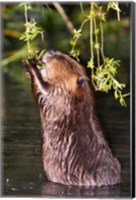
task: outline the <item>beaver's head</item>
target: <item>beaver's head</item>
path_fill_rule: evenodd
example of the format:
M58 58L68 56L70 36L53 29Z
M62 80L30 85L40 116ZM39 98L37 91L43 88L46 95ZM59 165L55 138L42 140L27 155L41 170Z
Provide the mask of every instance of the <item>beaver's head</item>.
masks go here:
M42 61L45 65L45 67L40 70L41 75L43 80L52 84L55 86L56 85L65 85L67 88L68 89L75 91L75 90L77 87L81 87L88 79L81 65L69 56L61 52L52 50L47 52L43 55Z

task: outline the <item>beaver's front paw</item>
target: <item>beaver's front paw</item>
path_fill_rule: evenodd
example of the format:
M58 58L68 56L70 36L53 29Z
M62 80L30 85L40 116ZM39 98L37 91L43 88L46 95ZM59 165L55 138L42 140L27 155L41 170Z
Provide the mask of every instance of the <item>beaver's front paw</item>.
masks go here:
M31 66L32 67L36 67L38 63L38 59L35 58L37 57L32 57L32 58L28 55L27 59L29 63Z
M28 55L26 60L22 60L22 61L24 65L27 69L33 68L37 68L36 67L38 63L38 59L37 61L36 57L31 57Z

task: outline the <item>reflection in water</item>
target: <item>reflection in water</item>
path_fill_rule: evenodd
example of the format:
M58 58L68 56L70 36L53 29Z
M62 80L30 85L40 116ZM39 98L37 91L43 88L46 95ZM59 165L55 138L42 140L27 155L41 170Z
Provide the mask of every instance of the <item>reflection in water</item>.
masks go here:
M114 154L119 160L122 166L122 183L118 185L110 187L84 187L66 186L49 182L44 174L41 156L41 137L39 112L36 104L32 96L29 82L28 85L28 90L24 85L14 81L14 82L6 77L4 84L4 109L3 132L3 151L4 155L2 164L3 170L3 196L39 196L72 197L130 197L130 149L129 140L130 136L129 127L129 105L127 108L123 108L114 100L110 94L97 96L98 101L97 104L98 105L97 110L107 139Z
M108 187L91 187L87 186L82 187L72 186L66 186L59 184L52 183L50 182L45 182L47 183L43 183L42 188L42 195L46 195L60 197L66 197L64 196L73 197L95 197L93 196L102 197L108 197L108 196L112 197L116 197L120 196L120 187L119 185Z

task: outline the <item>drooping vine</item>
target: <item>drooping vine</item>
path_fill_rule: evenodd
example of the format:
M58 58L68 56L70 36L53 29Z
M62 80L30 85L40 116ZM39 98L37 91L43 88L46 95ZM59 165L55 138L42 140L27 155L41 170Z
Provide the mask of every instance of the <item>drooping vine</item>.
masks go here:
M32 4L24 2L26 3L22 3L18 6L22 7L23 5L24 9L25 23L24 22L25 29L24 33L21 34L20 40L22 40L26 42L27 48L27 55L29 55L29 57L34 57L34 56L39 60L40 60L40 58L45 51L46 50L44 50L39 53L39 50L35 48L36 47L32 45L32 41L39 35L40 35L42 40L43 40L43 32L42 28L37 25L37 23L34 18L28 19L28 11L32 9L31 5ZM42 65L39 61L39 66ZM27 59L26 57L26 61L27 63Z
M114 93L114 97L115 99L119 99L119 101L122 106L127 106L124 98L129 95L129 93L123 94L122 91L124 87L125 89L125 85L124 83L120 83L116 78L117 72L118 74L118 69L120 66L120 61L113 58L109 58L105 56L104 51L104 34L103 25L106 21L106 16L110 9L116 10L117 14L117 20L120 20L120 13L121 11L119 7L118 2L109 2L107 5L107 10L105 11L102 6L95 2L91 2L90 5L90 9L88 14L84 20L83 21L79 29L78 30L74 30L73 38L70 43L71 45L71 49L70 54L74 57L79 61L79 56L80 52L77 46L79 40L82 36L85 23L90 23L90 58L88 62L87 67L91 69L91 76L92 84L95 90L98 91L106 92L106 93L113 89Z

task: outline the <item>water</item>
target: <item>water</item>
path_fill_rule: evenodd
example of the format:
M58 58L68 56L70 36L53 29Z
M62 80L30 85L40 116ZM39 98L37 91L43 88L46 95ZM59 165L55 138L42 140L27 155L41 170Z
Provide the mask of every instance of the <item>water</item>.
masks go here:
M40 124L39 111L31 93L30 85L11 80L11 78L4 77L4 92L3 135L2 139L3 151L3 160L2 164L3 174L2 196L35 197L51 196L60 197L130 197L131 192L130 187L130 152L129 107L123 108L113 99L111 95L98 94L96 95L97 103L97 111L106 137L115 156L117 156L121 163L122 167L122 183L111 187L84 187L66 186L49 182L44 174L41 156L41 141Z

